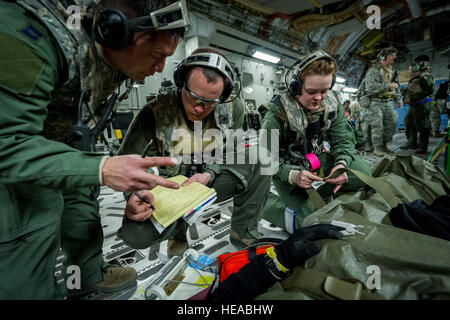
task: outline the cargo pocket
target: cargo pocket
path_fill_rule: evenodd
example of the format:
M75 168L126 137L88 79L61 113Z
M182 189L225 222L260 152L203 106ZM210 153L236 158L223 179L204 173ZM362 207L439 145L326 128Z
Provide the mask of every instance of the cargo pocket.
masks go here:
M59 191L42 188L38 188L22 184L7 185L1 184L0 189L0 196L4 200L2 204L2 213L0 220L0 299L56 299L56 282L54 274L56 257L60 247L60 218L63 206L62 197Z

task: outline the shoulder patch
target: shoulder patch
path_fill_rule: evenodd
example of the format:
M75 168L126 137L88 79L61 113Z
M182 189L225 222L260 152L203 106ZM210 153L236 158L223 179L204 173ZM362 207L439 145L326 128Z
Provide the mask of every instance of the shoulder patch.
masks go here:
M0 50L0 71L0 84L6 87L23 94L29 95L33 90L44 69L46 63L44 59L37 54L34 50L23 42L5 33L0 33L0 43L2 43L2 50Z
M44 36L43 35L43 34L35 28L30 24L25 28L20 31L23 33L32 40L35 41Z

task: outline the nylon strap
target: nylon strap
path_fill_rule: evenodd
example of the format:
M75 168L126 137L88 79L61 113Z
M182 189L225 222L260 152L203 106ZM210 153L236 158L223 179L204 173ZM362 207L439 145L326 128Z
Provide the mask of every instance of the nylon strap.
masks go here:
M389 184L383 181L378 178L371 177L360 171L352 169L346 168L338 168L328 179L333 179L337 177L343 173L349 171L352 173L362 181L371 187L385 199L391 208L395 207L400 203L395 196L393 190ZM316 189L312 188L307 189L307 193L311 202L312 202L316 209L319 209L326 205L326 204Z
M394 191L389 184L384 181L380 180L379 178L375 178L371 176L369 176L362 172L357 170L352 169L342 168L343 170L352 172L356 176L362 181L371 187L385 199L388 203L391 208L395 207L402 202L396 199ZM342 170L341 169L335 170L337 171Z
M412 106L416 106L419 105L424 104L433 100L432 98L429 98L418 102L412 103L410 104L411 108Z

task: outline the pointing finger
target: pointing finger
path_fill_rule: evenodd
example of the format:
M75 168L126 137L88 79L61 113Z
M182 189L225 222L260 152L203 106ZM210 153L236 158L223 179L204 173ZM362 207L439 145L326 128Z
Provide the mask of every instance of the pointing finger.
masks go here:
M158 185L165 187L174 189L178 189L180 186L179 184L173 181L168 180L160 176L158 176L151 174L147 174L144 179L144 183L148 184L148 189L152 189Z
M176 165L178 161L176 158L168 157L148 157L150 158L145 158L141 159L141 161L142 165L146 167L146 168L158 166L171 166Z

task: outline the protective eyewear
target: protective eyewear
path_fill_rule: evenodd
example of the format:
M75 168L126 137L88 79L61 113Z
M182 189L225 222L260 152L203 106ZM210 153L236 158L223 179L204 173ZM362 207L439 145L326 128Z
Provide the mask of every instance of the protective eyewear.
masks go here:
M210 107L220 102L220 97L216 99L210 99L204 98L199 96L193 92L185 85L183 89L188 95L196 105L201 105Z

